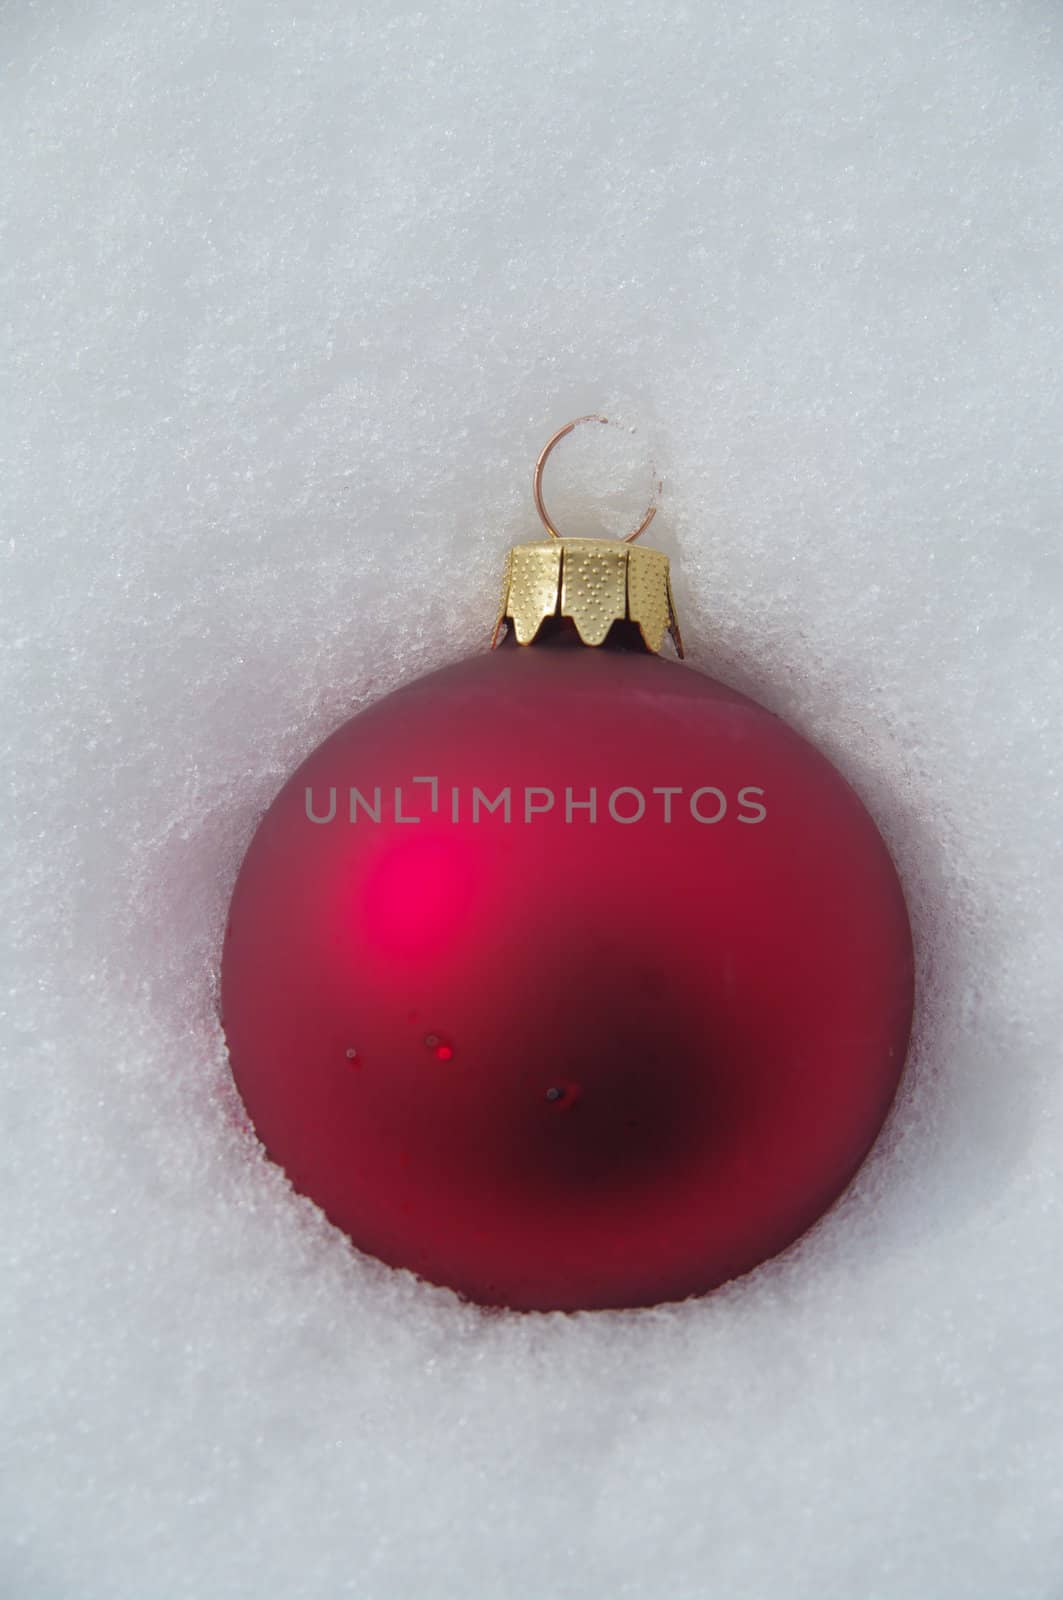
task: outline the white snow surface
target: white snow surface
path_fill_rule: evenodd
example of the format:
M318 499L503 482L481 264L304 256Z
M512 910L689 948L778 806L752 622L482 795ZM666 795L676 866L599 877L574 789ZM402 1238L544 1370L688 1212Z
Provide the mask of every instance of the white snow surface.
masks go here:
M12 0L0 19L3 385L3 980L0 1594L23 1600L1045 1600L1063 1594L1063 1317L1060 1090L1063 398L1063 12L1047 0L725 0L351 5L348 0ZM548 477L553 509L573 532L624 532L656 471L665 483L653 541L672 555L691 661L759 697L817 741L859 788L895 852L917 934L920 998L912 1063L890 1125L846 1200L788 1255L704 1300L631 1314L491 1315L360 1255L285 1180L242 1125L215 1010L219 944L233 878L257 818L293 765L344 717L406 679L485 646L506 546L536 535L529 467L553 428L590 409L624 424L574 435Z

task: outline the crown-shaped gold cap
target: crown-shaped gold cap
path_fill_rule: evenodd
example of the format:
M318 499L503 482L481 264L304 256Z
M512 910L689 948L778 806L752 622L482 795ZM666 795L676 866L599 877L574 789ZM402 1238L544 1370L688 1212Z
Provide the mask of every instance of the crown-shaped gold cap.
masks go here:
M666 633L671 635L678 657L684 654L671 586L668 557L657 550L611 539L562 538L512 547L507 556L499 609L491 645L498 645L508 623L520 645L532 644L546 618L556 615L573 620L581 642L591 647L603 644L614 622L628 620L636 624L648 649L659 654Z

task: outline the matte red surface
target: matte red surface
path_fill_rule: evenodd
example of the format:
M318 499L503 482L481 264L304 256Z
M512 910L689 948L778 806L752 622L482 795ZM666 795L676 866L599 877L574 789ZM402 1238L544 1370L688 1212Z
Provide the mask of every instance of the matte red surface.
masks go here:
M641 1306L706 1291L775 1254L807 1229L845 1188L876 1138L903 1069L913 1001L912 947L904 902L888 853L861 802L828 762L771 713L692 669L646 654L541 645L486 654L416 681L343 725L290 779L262 821L238 876L224 948L221 1004L235 1080L265 1148L361 1249L485 1303L539 1309ZM627 825L609 817L608 795L625 785L643 792L646 814ZM347 819L349 789L381 790L381 821ZM727 799L718 822L695 821L688 797L711 786ZM514 813L469 817L474 786L492 799L508 785ZM524 788L552 788L555 807L524 822ZM598 819L564 809L566 786L579 801L598 788ZM308 820L306 788L320 817L338 790L333 821ZM682 789L665 824L659 786ZM431 789L413 778L439 778L439 811L431 812ZM408 823L393 820L395 787L402 793ZM721 809L711 793L696 802L705 818ZM629 816L639 802L626 794L616 808ZM452 822L452 786L459 788L460 821Z

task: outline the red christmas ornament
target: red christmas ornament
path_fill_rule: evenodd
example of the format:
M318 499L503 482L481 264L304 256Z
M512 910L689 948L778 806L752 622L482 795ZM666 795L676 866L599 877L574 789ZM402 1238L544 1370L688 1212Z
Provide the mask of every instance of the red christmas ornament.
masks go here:
M224 948L221 1003L235 1081L266 1149L361 1249L483 1303L539 1310L642 1306L704 1292L775 1254L803 1233L846 1188L880 1131L903 1069L914 996L911 940L903 897L885 845L856 794L826 760L779 719L734 690L655 654L666 628L679 642L664 556L614 541L561 540L511 551L501 615L511 626L503 648L417 680L344 724L290 778L259 826L237 879Z

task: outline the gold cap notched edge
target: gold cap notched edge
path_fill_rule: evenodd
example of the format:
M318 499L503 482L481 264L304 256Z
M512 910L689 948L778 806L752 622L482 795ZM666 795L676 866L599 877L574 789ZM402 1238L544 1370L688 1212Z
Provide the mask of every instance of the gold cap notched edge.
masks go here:
M520 646L532 643L546 618L558 614L573 621L582 642L590 647L602 644L615 621L629 620L636 623L648 649L659 654L666 633L671 635L678 657L684 654L671 586L669 560L661 551L613 540L582 538L553 538L548 541L513 546L507 554L500 603L491 643L496 648L508 622Z

